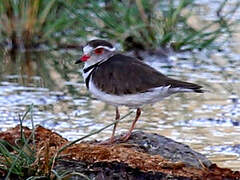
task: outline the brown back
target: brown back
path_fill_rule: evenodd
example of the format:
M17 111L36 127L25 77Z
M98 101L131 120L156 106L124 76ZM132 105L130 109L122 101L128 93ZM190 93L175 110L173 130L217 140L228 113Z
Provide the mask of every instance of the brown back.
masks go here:
M174 88L178 87L182 88L191 89L197 92L202 92L201 86L191 83L189 83L172 79L162 74L153 68L134 58L126 56L120 54L116 54L109 59L105 62L101 64L94 70L92 75L92 79L96 87L109 94L121 95L126 94L130 94L141 93L149 91L153 88L164 86L170 86L170 88Z

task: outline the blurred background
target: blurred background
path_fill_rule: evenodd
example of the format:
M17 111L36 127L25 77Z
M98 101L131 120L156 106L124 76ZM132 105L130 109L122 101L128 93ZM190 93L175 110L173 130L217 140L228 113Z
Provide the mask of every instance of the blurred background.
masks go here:
M195 150L206 155L209 159L221 166L239 170L240 164L240 35L240 19L239 0L161 0L78 0L5 0L0 2L0 131L16 126L31 104L33 104L32 113L28 113L22 124L31 127L31 118L36 126L38 124L56 131L71 141L111 123L115 116L115 111L113 107L97 100L88 93L81 75L81 66L74 64L75 60L80 59L82 46L89 40L95 38L100 38L108 40L115 44L118 50L138 58L152 66L168 76L181 80L185 80L202 85L208 92L201 94L181 94L175 95L153 105L144 106L142 115L136 126L137 130L160 134L189 145ZM118 124L117 133L127 131L134 116L134 113ZM90 139L111 137L111 127ZM120 111L121 115L128 113L129 109L121 106Z

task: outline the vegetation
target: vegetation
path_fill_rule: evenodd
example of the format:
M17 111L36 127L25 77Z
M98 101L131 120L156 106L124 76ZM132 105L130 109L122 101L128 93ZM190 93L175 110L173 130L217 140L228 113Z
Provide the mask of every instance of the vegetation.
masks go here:
M122 44L125 50L133 49L133 46L146 50L156 49L160 46L170 46L176 50L190 50L210 48L216 48L215 42L221 37L224 37L223 41L229 37L236 22L231 20L231 18L239 7L240 2L236 4L233 8L228 10L227 14L223 14L223 9L227 4L227 0L223 0L216 12L218 18L200 29L196 29L188 23L189 18L194 14L194 10L196 6L194 0L181 0L177 1L171 0L163 1L151 0L87 0L3 0L0 3L0 46L9 49L23 49L27 50L37 48L41 49L46 48L77 47L83 40L94 36L113 40ZM112 126L115 122L99 130L85 136L62 147L52 158L46 153L44 162L39 161L38 150L34 147L35 137L33 119L31 114L32 126L32 132L29 137L25 137L22 124L28 113L32 114L32 108L31 106L24 116L20 118L21 138L16 141L16 146L0 139L0 172L6 172L6 178L18 176L23 179L51 178L62 179L67 176L75 174L67 172L61 173L57 172L53 169L55 161L61 152L67 147L94 134L98 133L110 126ZM41 76L47 76L50 80L49 70L43 66L42 62L38 60L36 68L40 69L44 72ZM68 64L63 64L64 68L60 68L56 68L60 75L65 76L61 71L62 69L66 71ZM52 63L59 65L59 58L53 58ZM15 62L14 67L20 66ZM30 61L31 57L24 58ZM17 69L12 68L15 74ZM37 54L37 60L41 56Z
M32 114L33 106L32 104L23 116L24 117L19 117L20 125L20 139L16 139L15 144L17 145L13 145L5 141L0 139L0 177L2 172L8 172L4 179L8 180L10 177L16 179L28 179L26 180L35 179L57 179L59 180L71 177L72 176L80 176L84 179L89 179L88 177L80 173L76 172L70 172L66 170L65 172L58 172L54 170L54 166L58 157L60 153L68 147L93 135L97 134L118 122L119 120L112 123L106 126L84 136L74 141L68 143L59 148L54 156L50 156L49 144L45 146L41 146L41 149L37 148L35 142L36 142L35 135L35 129L33 121L33 116ZM29 112L32 124L32 131L30 135L26 138L24 131L23 122L27 116ZM124 119L132 113L131 110L129 113L123 116L120 120ZM44 153L44 157L40 156Z
M2 42L7 42L11 44L13 48L26 48L26 49L35 47L40 44L53 44L61 39L62 32L65 37L71 36L71 32L68 32L75 23L77 23L77 19L71 17L71 12L66 7L64 2L53 0L5 0L0 2L0 38ZM71 4L70 0L68 4Z
M223 0L217 11L218 19L198 30L189 25L188 20L194 13L195 4L194 0L183 0L177 1L171 0L167 1L145 0L126 0L122 1L116 0L111 1L103 0L84 0L78 1L70 0L66 1L62 0L23 0L19 1L13 0L0 1L0 42L4 45L11 45L11 48L23 48L27 49L37 47L43 44L49 47L69 47L90 36L95 36L114 40L121 43L127 51L133 45L146 49L155 49L161 46L166 46L170 44L175 50L184 50L203 49L213 45L213 42L222 35L227 38L232 33L231 26L236 23L228 20L234 14L239 6L239 3L225 15L221 12L227 4L227 0Z
M177 2L172 0L168 1L150 1L146 0L124 1L120 4L118 0L114 0L106 6L105 10L99 6L97 2L93 3L93 1L89 6L89 11L94 13L94 17L98 19L96 25L98 32L97 36L113 39L116 39L124 44L124 41L129 40L135 44L141 44L144 49L154 49L160 46L165 46L171 43L173 48L177 50L184 49L202 49L209 46L220 36L224 34L230 35L231 33L230 27L234 24L227 23L227 19L222 17L210 24L206 22L206 25L199 30L197 30L190 26L187 21L195 13L193 12L195 5L193 0L182 0ZM218 14L222 14L222 9L226 4L226 0L223 3L219 5ZM228 13L234 14L237 8L235 8ZM211 30L212 26L217 26L218 28L214 30ZM187 13L182 13L187 9Z

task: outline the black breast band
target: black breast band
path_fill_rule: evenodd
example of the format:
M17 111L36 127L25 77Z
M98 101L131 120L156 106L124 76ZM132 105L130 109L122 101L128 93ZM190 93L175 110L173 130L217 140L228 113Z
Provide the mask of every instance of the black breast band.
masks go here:
M87 77L85 81L86 85L86 86L89 90L89 84L90 78L95 69L97 68L102 64L106 63L110 58L108 58L108 59L104 61L105 60L99 61L99 62L88 67L84 69L83 70L84 73L86 73L90 71L91 70L92 70Z
M85 81L86 85L86 86L89 90L89 84L90 78L93 72L102 62L101 61L84 69L83 70L84 73L86 73L90 71L91 70L92 70L87 77Z

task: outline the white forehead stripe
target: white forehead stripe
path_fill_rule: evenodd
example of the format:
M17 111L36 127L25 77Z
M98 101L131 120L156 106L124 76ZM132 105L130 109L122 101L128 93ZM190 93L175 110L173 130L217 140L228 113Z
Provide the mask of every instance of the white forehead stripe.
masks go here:
M93 49L103 48L109 51L115 51L115 47L111 48L106 46L98 46L95 48Z
M103 48L109 51L115 51L115 47L111 48L106 46L97 46L96 48L92 48L92 47L88 45L83 48L83 52L84 54L88 54L92 51L99 48Z
M90 46L88 45L83 48L83 53L86 54L88 54L94 49Z

